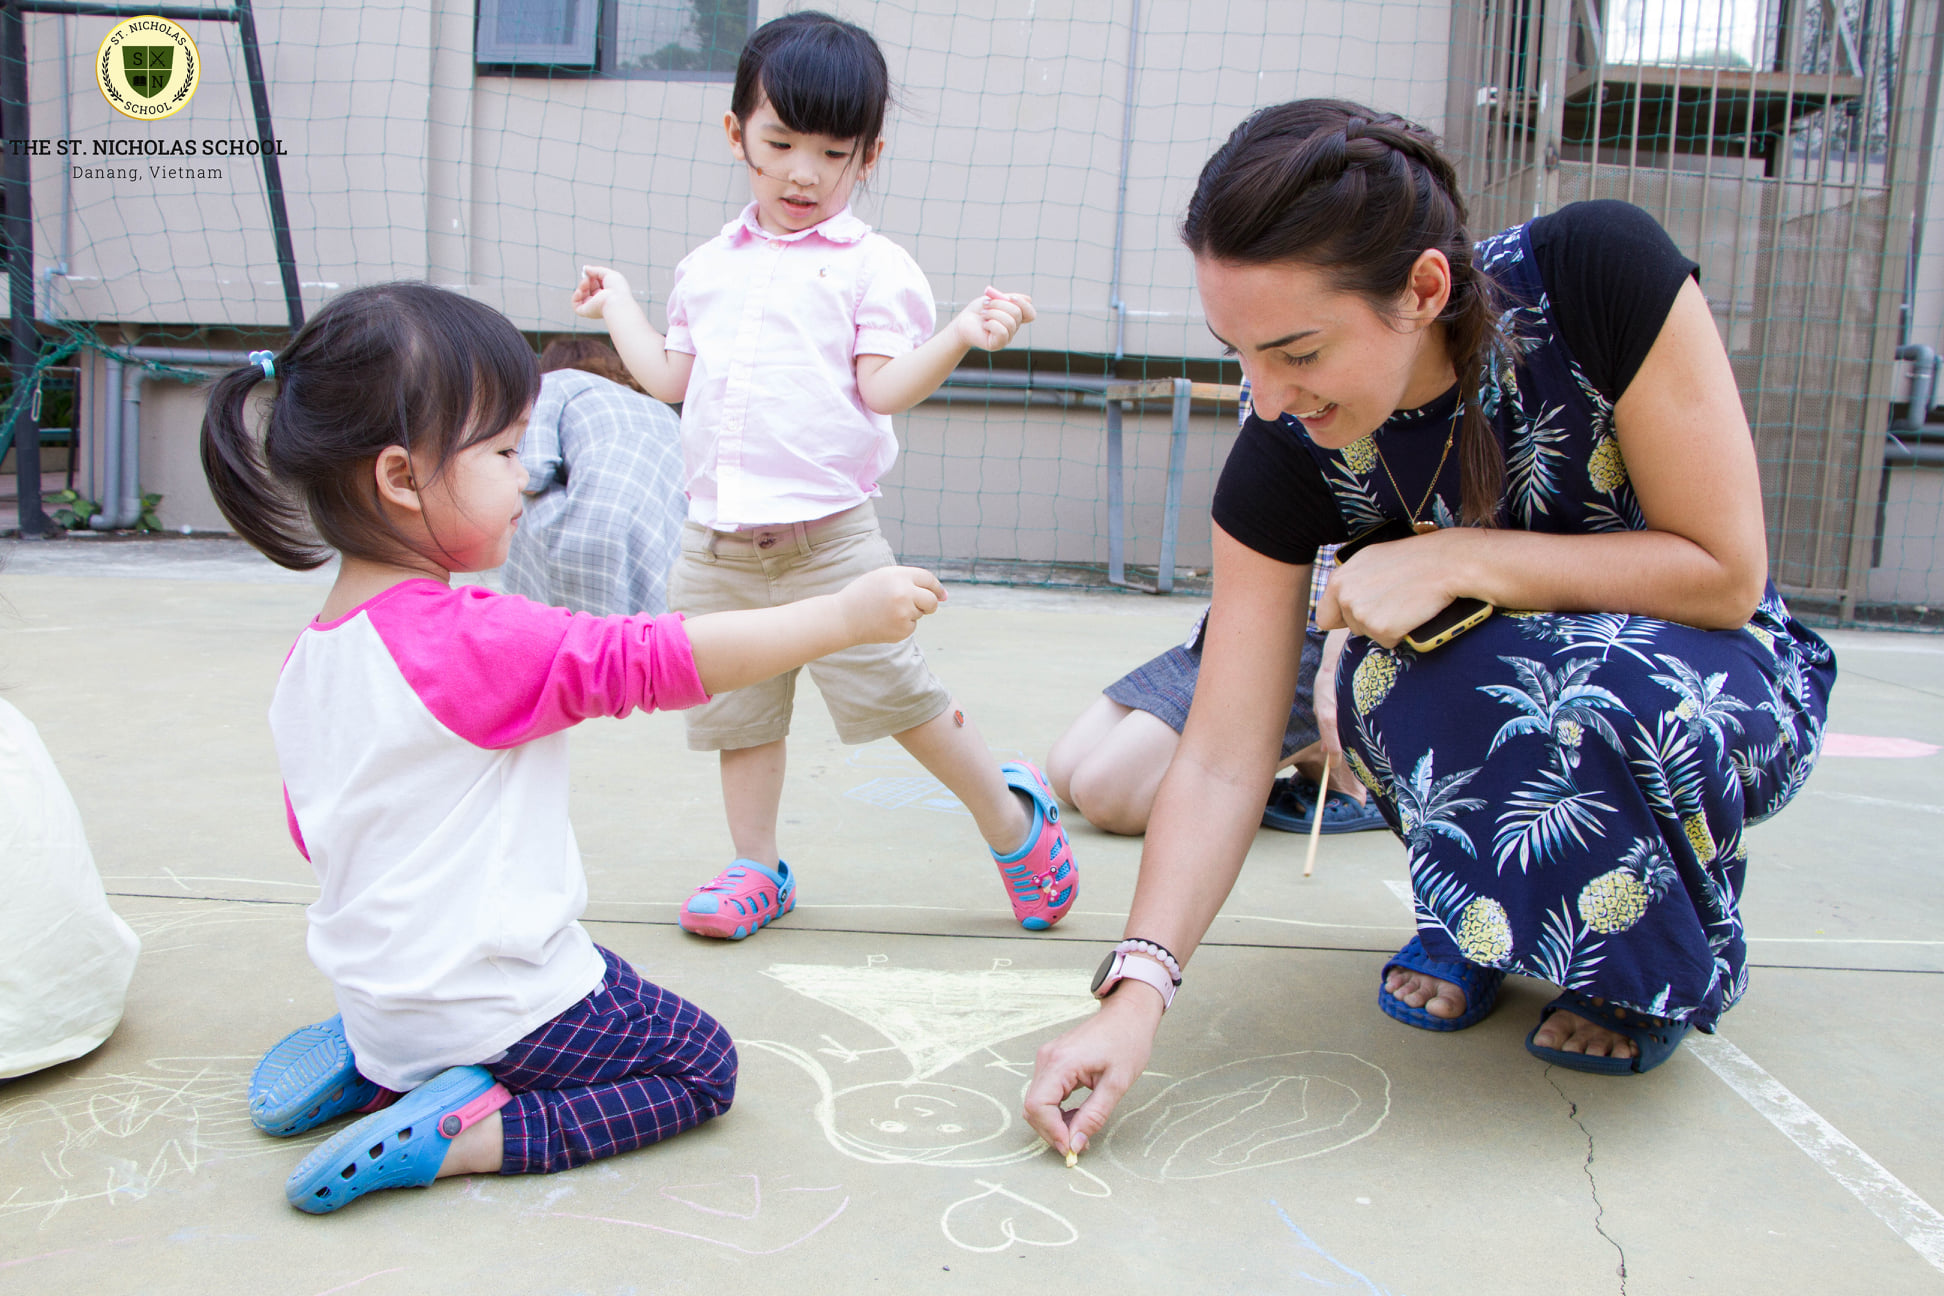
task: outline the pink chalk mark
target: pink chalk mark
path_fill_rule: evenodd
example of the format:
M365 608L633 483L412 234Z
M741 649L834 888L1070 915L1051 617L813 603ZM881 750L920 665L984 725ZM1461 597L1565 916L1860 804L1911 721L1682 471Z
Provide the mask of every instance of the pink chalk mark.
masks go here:
M716 1187L712 1184L679 1185L661 1188L660 1192L662 1196L685 1205L702 1213L737 1219L755 1219L761 1213L761 1188L758 1176L751 1174L734 1177L749 1180L752 1198L752 1208L746 1212L732 1212L711 1207L678 1195L678 1191L687 1191Z
M0 1261L0 1270L35 1262L41 1260L80 1253L99 1248L72 1247L4 1261ZM105 1242L101 1246L118 1246L142 1240L138 1237L132 1236Z
M1907 759L1932 756L1944 749L1937 745L1906 738L1825 732L1823 736L1822 755L1834 757Z
M776 1254L803 1243L833 1222L847 1209L850 1200L847 1195L830 1215L798 1237L776 1247L758 1250L749 1248L733 1243L642 1221L566 1212L546 1212L552 1217L573 1219L645 1229L727 1248L744 1254L756 1256Z

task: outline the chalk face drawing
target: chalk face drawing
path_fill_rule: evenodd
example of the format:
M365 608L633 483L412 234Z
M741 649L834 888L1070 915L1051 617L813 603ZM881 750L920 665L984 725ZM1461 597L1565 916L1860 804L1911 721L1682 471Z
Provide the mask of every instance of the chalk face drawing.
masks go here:
M1107 1132L1106 1149L1116 1165L1153 1182L1202 1179L1313 1157L1345 1147L1374 1133L1390 1111L1390 1082L1383 1069L1345 1052L1305 1051L1238 1060L1173 1082L1131 1112L1119 1113Z
M845 1092L851 1140L890 1159L930 1160L943 1155L953 1155L1002 1136L1011 1125L1011 1116L997 1099L964 1087L913 1079L855 1086Z
M253 1127L248 1115L247 1074L255 1058L191 1057L151 1059L142 1069L63 1082L56 1097L26 1096L7 1101L0 1090L0 1144L29 1151L51 1174L53 1183L0 1187L0 1215L43 1211L50 1218L68 1203L91 1200L139 1200L172 1175L196 1172L205 1162L274 1153L289 1157L293 1145L263 1138Z
M764 973L799 993L868 1025L890 1042L890 1050L845 1048L834 1040L822 1052L846 1068L883 1051L901 1054L910 1071L907 1075L846 1085L835 1083L825 1062L800 1047L779 1041L745 1040L742 1047L766 1050L799 1066L819 1089L813 1114L831 1147L866 1163L985 1167L1024 1161L1046 1149L1018 1115L1018 1095L998 1098L979 1087L937 1079L943 1072L983 1052L994 1055L986 1064L1018 1079L1022 1067L999 1056L994 1046L1015 1037L1055 1026L1096 1011L1083 971L1019 970L1000 962L985 972L891 967L876 955L863 966L778 964Z
M1098 1006L1087 989L1089 973L1069 970L1019 970L1001 967L971 973L894 967L883 964L845 967L781 964L766 969L766 974L800 994L838 1010L878 1030L910 1061L916 1080L934 1076L964 1058L1005 1040L1092 1014Z
M853 1047L827 1035L816 1054L789 1042L745 1039L741 1046L783 1057L802 1069L818 1089L813 1116L831 1147L866 1164L986 1169L1028 1161L1050 1150L1017 1114L1028 1068L996 1046L1088 1015L1096 1009L1081 971L1017 970L1001 959L989 970L964 972L894 967L874 954L861 966L774 964L765 974L803 995L873 1027L892 1047ZM1113 1167L1152 1182L1204 1179L1321 1155L1370 1136L1390 1111L1390 1082L1385 1071L1349 1053L1305 1051L1241 1059L1168 1084L1140 1106L1117 1116L1101 1143ZM945 1207L939 1225L949 1243L972 1252L1000 1252L1019 1245L1060 1247L1080 1239L1080 1227L1057 1211L992 1179L974 1178L977 1190ZM1078 1167L1060 1175L1070 1193L1087 1198L1110 1198L1115 1190L1096 1173ZM911 1074L887 1080L878 1057L901 1054ZM873 1078L841 1085L832 1078L832 1065L848 1079L875 1070Z

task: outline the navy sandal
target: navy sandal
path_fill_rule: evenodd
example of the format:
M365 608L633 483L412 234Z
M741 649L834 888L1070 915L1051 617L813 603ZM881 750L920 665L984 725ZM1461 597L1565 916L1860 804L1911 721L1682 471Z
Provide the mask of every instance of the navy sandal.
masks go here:
M1440 959L1429 956L1418 936L1414 937L1388 962L1380 974L1379 1005L1386 1014L1409 1025L1429 1031L1448 1032L1465 1029L1484 1019L1496 1006L1505 973L1500 969L1488 967L1460 959ZM1400 967L1455 984L1465 993L1466 1009L1456 1018L1443 1018L1432 1015L1424 1008L1411 1006L1384 988L1390 970Z
M1274 780L1261 822L1263 827L1293 833L1310 833L1318 784L1300 774ZM1351 833L1388 827L1374 800L1359 804L1355 798L1340 791L1332 791L1325 804L1321 833L1326 834Z
M1567 1010L1630 1040L1636 1047L1636 1056L1629 1058L1592 1056L1579 1052L1569 1052L1536 1045L1537 1025L1526 1039L1527 1052L1549 1064L1591 1074L1620 1075L1640 1074L1655 1068L1672 1056L1691 1027L1688 1023L1654 1017L1611 1003L1596 1000L1569 989L1541 1010L1540 1026L1556 1011Z

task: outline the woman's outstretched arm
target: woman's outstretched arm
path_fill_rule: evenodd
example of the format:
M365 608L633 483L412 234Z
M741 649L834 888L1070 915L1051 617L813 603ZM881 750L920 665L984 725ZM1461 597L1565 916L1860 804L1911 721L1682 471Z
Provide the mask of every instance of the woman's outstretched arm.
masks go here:
M1180 747L1161 785L1147 830L1136 891L1125 934L1159 942L1186 964L1232 888L1258 827L1296 684L1306 617L1309 567L1282 564L1249 550L1217 527L1214 533L1214 595L1204 640L1201 671ZM1103 1127L1117 1103L1144 1070L1163 1008L1159 994L1141 982L1122 981L1094 1018L1041 1048L1025 1102L1027 1120L1057 1151L1079 1150ZM1067 1113L1060 1104L1081 1086L1093 1091L1081 1106Z

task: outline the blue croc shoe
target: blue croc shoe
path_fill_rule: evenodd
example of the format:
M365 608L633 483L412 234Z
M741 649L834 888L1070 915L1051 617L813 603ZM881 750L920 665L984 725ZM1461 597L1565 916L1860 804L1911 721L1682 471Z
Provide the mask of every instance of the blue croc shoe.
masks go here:
M1447 1032L1465 1029L1480 1022L1495 1008L1505 973L1501 970L1459 959L1440 959L1429 956L1418 936L1414 936L1385 966L1380 974L1379 1005L1386 1014L1411 1026L1430 1031ZM1419 1007L1411 1006L1384 988L1390 970L1400 967L1453 983L1462 989L1466 998L1466 1010L1454 1018L1440 1018Z
M374 1110L397 1096L359 1075L339 1015L325 1021L300 1028L278 1041L255 1067L249 1085L251 1121L265 1133L284 1138L301 1133L348 1113Z
M484 1067L468 1066L448 1069L386 1108L351 1125L312 1151L293 1171L286 1183L286 1198L298 1209L315 1214L329 1213L370 1192L386 1188L427 1186L436 1178L454 1137L510 1101L510 1095Z
M1628 1039L1636 1046L1636 1056L1629 1058L1591 1056L1581 1052L1571 1052L1539 1046L1535 1042L1538 1026L1527 1037L1526 1048L1532 1055L1552 1065L1592 1074L1627 1075L1649 1072L1672 1056L1691 1027L1688 1023L1649 1016L1608 1001L1596 1000L1569 989L1541 1010L1540 1025L1557 1011L1569 1011Z

